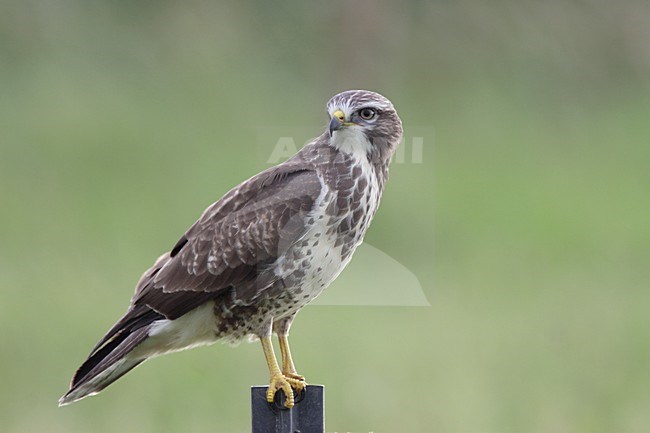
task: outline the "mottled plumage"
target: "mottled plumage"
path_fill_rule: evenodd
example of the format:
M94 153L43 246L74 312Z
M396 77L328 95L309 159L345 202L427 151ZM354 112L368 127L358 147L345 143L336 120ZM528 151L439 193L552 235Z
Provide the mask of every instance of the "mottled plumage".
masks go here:
M127 312L98 343L73 378L70 391L59 401L63 405L98 392L147 358L168 352L220 341L235 343L247 337L268 338L272 331L285 338L296 312L323 291L341 272L362 240L375 213L387 178L388 166L402 133L401 122L390 102L382 96L369 91L348 91L335 96L327 103L331 120L329 130L306 145L288 161L264 171L234 188L207 209L199 219L168 252L162 255L141 277ZM292 364L282 373L291 380L292 375L298 377Z

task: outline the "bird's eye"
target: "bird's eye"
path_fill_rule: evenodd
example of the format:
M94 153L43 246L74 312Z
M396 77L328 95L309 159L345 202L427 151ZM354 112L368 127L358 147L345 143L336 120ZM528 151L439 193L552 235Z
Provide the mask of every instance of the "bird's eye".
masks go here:
M372 120L376 115L377 114L375 110L371 108L362 108L359 112L359 116L364 120Z

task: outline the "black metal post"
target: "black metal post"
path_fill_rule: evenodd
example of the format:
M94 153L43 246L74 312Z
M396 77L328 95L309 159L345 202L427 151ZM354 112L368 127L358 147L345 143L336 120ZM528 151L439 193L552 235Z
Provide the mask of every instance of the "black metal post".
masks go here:
M268 403L266 399L267 386L255 386L251 388L252 416L252 433L324 433L324 385L308 385L304 391L295 396L295 405L291 410L283 406L285 398L282 392L276 393L276 402Z

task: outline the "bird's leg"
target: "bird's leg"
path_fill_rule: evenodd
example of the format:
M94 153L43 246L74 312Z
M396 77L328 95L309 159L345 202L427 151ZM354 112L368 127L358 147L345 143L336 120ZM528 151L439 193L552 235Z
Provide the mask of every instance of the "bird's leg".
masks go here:
M276 321L273 326L273 330L277 333L280 347L282 362L282 372L293 388L299 391L303 390L306 387L305 377L297 373L291 354L289 345L288 336L290 326L295 315Z
M298 374L295 368L291 354L287 335L278 335L282 359L282 371L284 375L290 383L292 387L299 391L301 391L306 385L304 376Z
M260 337L260 339L270 374L270 383L267 392L267 401L272 404L276 392L280 389L284 392L286 398L285 405L288 409L294 407L294 397L292 387L288 379L281 372L276 359L272 344L271 335L265 335L267 336Z

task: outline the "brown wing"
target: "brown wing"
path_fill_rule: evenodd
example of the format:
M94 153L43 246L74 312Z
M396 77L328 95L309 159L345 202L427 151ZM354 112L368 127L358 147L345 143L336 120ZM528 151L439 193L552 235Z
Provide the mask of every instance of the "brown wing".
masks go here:
M235 188L206 210L202 216L177 243L170 252L160 257L153 267L145 273L138 284L132 303L132 309L145 305L170 319L175 319L229 289L233 291L234 302L247 304L258 297L278 279L270 266L286 249L303 235L307 226L307 217L321 191L321 183L316 173L308 167L296 164L279 166L266 171Z

